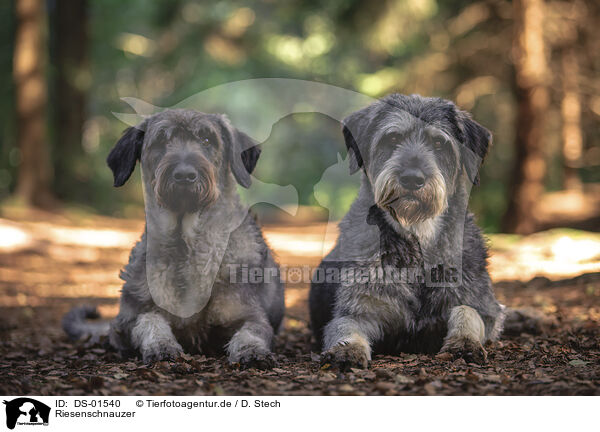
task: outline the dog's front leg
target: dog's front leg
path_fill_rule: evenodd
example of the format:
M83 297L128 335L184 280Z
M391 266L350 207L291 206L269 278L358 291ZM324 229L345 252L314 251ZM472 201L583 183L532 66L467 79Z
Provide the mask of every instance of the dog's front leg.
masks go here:
M131 335L133 346L139 350L145 363L150 363L164 360L177 358L183 351L182 347L177 341L167 320L160 314L156 312L149 312L141 314L137 317L135 325L132 330Z
M249 320L244 323L234 334L226 346L226 350L228 354L228 360L232 363L240 363L241 368L248 368L252 367L260 369L269 369L275 366L275 360L270 349L273 336L273 330L270 324L265 320Z
M361 317L347 316L342 316L335 318L328 323L324 330L324 349L321 361L322 364L330 364L342 370L346 370L350 368L367 368L371 358L371 343L377 336L380 332L379 327L371 321Z
M468 306L463 305L454 307L451 311L448 323L448 332L445 338L441 352L448 352L452 354L456 357L461 357L468 361L482 364L486 362L487 358L487 354L482 344L485 340L485 327L482 319L476 310Z

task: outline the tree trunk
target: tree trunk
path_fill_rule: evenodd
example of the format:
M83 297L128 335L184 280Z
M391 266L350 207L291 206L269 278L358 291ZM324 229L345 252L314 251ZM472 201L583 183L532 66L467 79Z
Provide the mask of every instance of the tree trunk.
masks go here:
M20 162L17 181L16 194L25 204L41 207L47 207L53 204L50 188L52 174L47 141L46 108L45 51L45 17L43 0L17 0L15 5L16 25L13 76L15 87L17 134L17 142L20 152Z
M543 145L544 119L549 102L549 98L547 86L548 74L543 34L544 6L543 0L514 0L514 23L515 27L513 51L516 80L517 115L515 143L515 164L512 184L507 211L504 217L503 225L506 231L527 234L533 232L536 228L535 208L544 191L544 181L546 170L546 163L542 149Z
M86 93L91 80L87 52L88 31L87 0L62 0L55 3L55 7L50 12L51 58L54 68L54 90L50 97L54 101L52 117L54 128L54 161L55 173L54 192L60 198L81 200L87 198L89 193L85 186L89 178L89 173L82 145L82 132L86 115Z
M583 141L581 127L581 104L579 88L579 69L577 56L573 44L564 48L561 54L562 84L563 96L561 104L562 124L562 148L564 167L563 188L570 190L580 190L582 186L577 170L581 161L583 149Z

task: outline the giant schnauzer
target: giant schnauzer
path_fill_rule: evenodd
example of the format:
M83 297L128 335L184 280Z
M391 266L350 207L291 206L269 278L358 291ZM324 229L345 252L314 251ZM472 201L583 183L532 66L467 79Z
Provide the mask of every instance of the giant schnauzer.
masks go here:
M478 182L478 170L491 142L491 133L450 102L442 99L393 94L348 116L343 122L343 133L349 155L351 173L362 170L361 186L357 198L339 225L340 232L336 245L314 274L309 298L312 330L323 352L322 361L343 368L368 366L372 353L429 352L445 351L470 361L485 362L487 354L483 344L500 336L505 309L495 298L486 265L487 253L484 238L466 208L471 185Z
M109 154L107 161L114 174L114 186L122 186L132 174L137 161L141 163L143 188L146 212L146 227L141 239L131 251L129 262L121 273L124 283L118 316L104 329L84 319L95 316L94 308L76 308L65 316L63 327L73 339L107 333L110 344L123 353L140 353L145 362L171 359L183 352L226 353L230 362L237 362L246 367L269 367L273 365L271 350L272 339L281 324L284 310L283 286L279 278L279 270L256 222L239 200L236 183L248 188L260 151L248 136L234 128L225 116L186 110L167 110L145 119L140 125L128 129ZM269 278L256 279L251 283L240 277L232 281L231 266L274 270Z

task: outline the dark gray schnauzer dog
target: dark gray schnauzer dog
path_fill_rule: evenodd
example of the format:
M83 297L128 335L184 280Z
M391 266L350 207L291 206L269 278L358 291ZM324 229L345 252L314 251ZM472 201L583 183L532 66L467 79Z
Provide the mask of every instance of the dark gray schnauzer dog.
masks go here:
M114 174L114 186L122 186L132 174L137 161L141 163L146 216L146 230L131 252L129 262L121 273L124 282L118 316L106 327L85 320L96 315L94 308L76 308L65 316L63 327L72 339L107 334L111 346L126 354L140 353L145 363L173 358L184 351L216 354L225 351L230 362L239 362L242 366L269 367L273 365L271 346L273 336L280 326L284 310L284 293L277 266L257 224L240 201L235 183L248 187L261 150L250 138L233 127L225 116L186 110L168 110L145 119L140 125L128 129L109 154L107 161ZM256 279L251 284L239 277L232 281L231 268L243 267L271 270L271 278Z
M309 298L312 330L323 351L322 362L342 368L367 366L373 351L382 353L446 351L471 361L484 362L487 356L483 344L498 337L502 328L504 308L495 298L486 266L487 254L485 243L472 215L466 209L471 185L478 181L478 170L491 142L491 133L452 103L443 99L393 94L347 117L343 122L343 133L348 150L351 174L362 168L362 181L358 196L339 226L340 232L336 245L314 273Z

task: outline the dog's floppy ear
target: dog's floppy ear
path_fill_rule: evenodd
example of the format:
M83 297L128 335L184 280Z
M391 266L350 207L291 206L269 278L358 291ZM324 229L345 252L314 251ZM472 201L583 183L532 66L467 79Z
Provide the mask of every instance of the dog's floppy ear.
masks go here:
M218 117L223 133L223 137L226 142L228 158L232 172L237 182L246 189L251 185L251 174L255 168L261 152L260 146L251 138L246 134L238 130L232 126L226 116L221 115Z
M255 168L261 152L260 148L249 136L242 132L234 130L234 144L232 149L231 162L231 170L238 183L245 188L249 187L251 183L251 174Z
M262 150L249 136L242 132L236 130L237 134L237 138L241 144L240 147L245 150L241 150L241 160L244 168L244 172L242 174L241 178L246 174L250 184L250 178L249 174L253 172L256 166ZM234 175L240 184L242 184L235 169L234 170Z
M107 163L113 173L114 179L114 187L120 187L129 179L135 168L136 162L140 159L142 147L144 139L144 130L139 126L127 128L108 156Z
M349 165L351 175L364 166L364 161L360 143L364 140L363 135L364 137L368 124L367 111L370 107L367 107L353 113L346 117L342 122L342 131L346 146L348 151Z
M479 184L479 169L489 150L492 140L492 135L490 131L472 119L470 114L461 110L457 110L457 116L459 127L462 131L465 149L462 152L462 162L469 178L475 186Z

